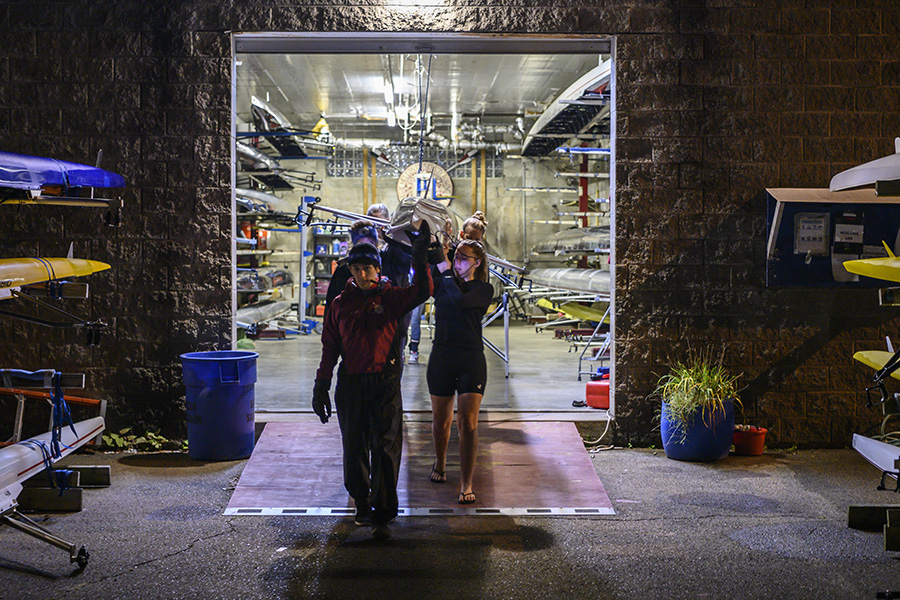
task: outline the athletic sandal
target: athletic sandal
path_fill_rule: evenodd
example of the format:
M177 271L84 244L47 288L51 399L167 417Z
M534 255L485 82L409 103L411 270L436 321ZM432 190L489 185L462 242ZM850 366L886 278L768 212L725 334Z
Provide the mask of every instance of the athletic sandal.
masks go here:
M458 502L460 504L471 504L476 502L476 497L474 492L460 492Z
M437 470L435 464L433 464L431 472L430 477L431 482L436 483L445 483L447 479L446 476L446 472Z

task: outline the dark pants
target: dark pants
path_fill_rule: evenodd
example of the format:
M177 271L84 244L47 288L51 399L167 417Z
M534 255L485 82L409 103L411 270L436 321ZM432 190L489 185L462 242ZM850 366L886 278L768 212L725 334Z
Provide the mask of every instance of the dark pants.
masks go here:
M386 523L397 515L398 505L397 487L402 449L402 405L399 374L378 374L349 375L339 369L335 394L335 403L342 437L344 480L345 487L358 507L369 505L373 508L372 518L375 523Z

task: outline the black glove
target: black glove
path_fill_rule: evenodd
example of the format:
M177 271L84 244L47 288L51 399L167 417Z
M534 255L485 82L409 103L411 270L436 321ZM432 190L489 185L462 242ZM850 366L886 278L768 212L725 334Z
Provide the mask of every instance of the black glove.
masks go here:
M428 248L431 242L431 237L430 227L427 221L422 220L419 228L418 235L414 236L409 231L406 235L410 238L412 251L412 260L413 264L421 265L425 265L427 261L427 256Z
M433 242L429 247L427 255L428 264L437 265L445 260L445 253L442 245L438 242Z
M315 383L313 393L312 406L315 413L320 419L323 424L326 423L331 415L332 409L329 393L330 383L323 380L316 380Z

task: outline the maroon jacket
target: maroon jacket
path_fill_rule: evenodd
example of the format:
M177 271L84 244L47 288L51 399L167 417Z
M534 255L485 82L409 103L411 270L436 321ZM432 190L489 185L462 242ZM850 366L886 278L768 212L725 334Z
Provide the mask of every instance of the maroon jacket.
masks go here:
M330 381L339 356L346 372L350 374L377 373L394 370L399 374L401 368L398 330L403 315L426 300L432 293L433 289L430 268L416 269L413 285L406 287L393 287L386 277L382 277L375 289L368 291L360 290L351 277L341 294L335 298L325 318L322 336L322 356L315 380Z

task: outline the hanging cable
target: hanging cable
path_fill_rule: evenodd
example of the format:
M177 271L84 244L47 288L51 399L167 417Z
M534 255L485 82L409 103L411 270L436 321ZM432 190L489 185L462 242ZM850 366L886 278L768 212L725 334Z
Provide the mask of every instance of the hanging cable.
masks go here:
M430 72L433 55L429 53L429 60L426 75L425 93L422 99L421 105L420 122L419 151L419 160L418 173L422 173L422 167L424 152L424 129L427 110L427 102L430 84ZM421 91L421 80L419 80L419 88Z

